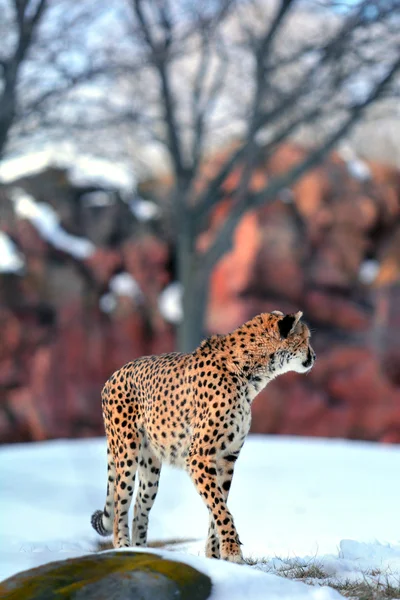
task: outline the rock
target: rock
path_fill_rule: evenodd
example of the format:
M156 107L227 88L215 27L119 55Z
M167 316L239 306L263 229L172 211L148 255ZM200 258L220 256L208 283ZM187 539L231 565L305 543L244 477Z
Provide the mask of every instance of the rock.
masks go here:
M328 408L320 416L308 425L310 426L302 432L302 435L311 436L331 438L339 437L344 438L350 438L354 437L354 422L357 417L352 409L346 406L339 406Z
M0 326L2 334L1 333L0 350L0 360L14 355L22 341L22 330L20 321L11 311L4 307L0 307Z
M374 287L379 287L400 284L400 225L393 232L380 250L378 258L380 265L379 271L375 280L374 281Z
M296 205L300 214L306 223L312 236L315 228L315 220L319 220L318 214L321 212L324 202L324 200L329 192L329 181L323 168L313 169L292 186Z
M329 374L326 386L330 396L347 404L353 404L361 408L373 406L378 397L381 406L390 401L391 390L379 368L377 361L372 356L370 359L360 362L359 361L348 364L346 368Z
M377 224L379 216L379 207L376 201L371 197L366 195L362 195L358 190L352 194L345 193L331 205L330 209L332 222L338 229L347 228L362 232L368 232Z
M315 386L326 389L327 381L338 373L344 372L353 369L354 365L373 362L373 354L371 350L362 346L345 344L337 344L318 353L318 359L308 376Z
M121 267L121 257L119 253L109 249L97 248L93 254L84 261L84 263L94 278L97 283L106 285L115 271Z
M260 248L253 265L252 276L249 287L261 296L271 295L288 299L290 301L296 303L300 301L302 295L304 283L304 271L302 265L307 255L307 242L304 236L304 230L296 212L291 205L287 205L277 202L262 209L259 214L260 226Z
M298 144L292 143L282 143L275 151L271 156L267 158L266 164L266 168L269 175L276 176L284 174L289 169L293 167L307 156L307 150Z
M386 224L393 223L394 219L398 218L400 211L400 181L399 170L388 165L381 164L377 162L369 162L368 165L370 169L372 176L374 191L374 195L377 200L377 203L380 210L380 219L382 224Z
M166 271L166 266L169 258L167 245L161 240L152 235L143 235L136 239L130 239L124 242L121 248L121 253L124 263L126 271L135 279L143 293L153 301L155 296L158 296L159 291L168 283L168 275Z
M355 228L335 227L329 232L325 234L324 239L312 261L308 270L311 286L320 288L329 287L339 289L351 289L357 280L359 269L367 248L367 242L364 236Z
M249 284L251 275L251 268L254 263L260 242L260 228L256 214L252 211L245 215L235 231L232 250L225 255L217 264L212 275L210 285L210 293L207 324L208 329L216 333L227 333L232 327L233 322L238 325L245 320L243 303L240 296ZM203 238L202 242L206 247L212 240Z
M345 436L394 441L400 439L400 418L396 411L400 382L400 229L400 175L398 169L368 162L372 178L362 180L352 177L347 164L335 153L267 204L244 214L237 226L230 251L216 264L211 277L207 323L208 332L226 333L258 313L278 309L288 313L301 309L313 330L313 344L317 352L317 363L307 378L289 374L273 383L253 404L253 431L304 435ZM5 208L1 227L25 255L26 272L16 276L0 275L0 441L18 441L103 434L100 400L102 385L116 368L141 355L175 350L175 329L163 319L158 306L159 293L175 276L174 240L165 241L154 228L137 224L125 202L94 208L79 203L79 190L71 188L65 173L53 171L23 183L39 201L48 202L58 211L67 230L89 238L97 245L94 254L82 261L75 260L44 242L32 224L15 216L5 188L0 195ZM284 143L270 156L261 157L250 183L252 192L260 191L270 179L280 175L306 157L308 151L296 144ZM208 224L197 241L198 251L208 248L228 216L242 171L240 163L221 187L223 197L214 208ZM238 144L234 144L206 160L195 190L200 193ZM165 206L166 191L172 187L170 175L142 184L142 192ZM111 293L114 275L123 273L133 278L141 291L138 297ZM359 269L369 261L379 266L378 275L362 279ZM105 297L110 303L99 303Z
M51 431L45 426L41 412L35 404L33 398L31 390L26 387L21 387L10 391L8 395L8 409L13 416L14 423L18 423L18 432L14 432L13 442L17 438L19 433L22 439L30 441L42 441L51 437Z
M186 564L165 559L156 554L129 551L123 552L113 551L50 563L18 574L0 583L0 594L2 598L17 598L23 600L37 600L45 598L67 597L73 600L130 600L152 600L156 599L161 600L205 600L210 597L212 584L209 577Z
M310 386L304 387L297 376L289 374L273 382L255 399L252 408L253 419L251 431L255 433L275 433L295 435L311 435L313 424L325 413L327 408L326 399L323 394Z
M366 309L350 299L336 295L331 294L326 290L312 290L307 292L303 300L304 312L312 317L314 323L326 324L331 327L353 332L362 331L366 331L371 325L371 318Z

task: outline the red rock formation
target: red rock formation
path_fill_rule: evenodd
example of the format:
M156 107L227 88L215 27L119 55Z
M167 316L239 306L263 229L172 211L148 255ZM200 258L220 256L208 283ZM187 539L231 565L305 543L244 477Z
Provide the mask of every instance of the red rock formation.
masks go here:
M313 327L318 359L312 374L305 380L292 375L275 381L254 403L253 431L305 435L337 436L400 442L399 396L400 372L400 295L400 247L397 240L400 216L400 177L398 171L371 164L372 181L358 181L351 178L343 161L335 154L320 167L310 172L293 187L294 204L285 204L278 199L268 206L253 213L253 226L248 238L235 238L233 249L215 269L217 274L223 263L225 277L212 277L208 323L223 334L257 312L277 308L287 311L302 309ZM305 155L304 150L291 146L283 146L265 166L264 183L268 176L278 175ZM375 257L380 263L378 275L374 282L368 283L359 279L360 268L366 256ZM255 238L259 240L258 249L252 261L243 267L238 259L242 252L245 257ZM243 272L242 290L234 289L228 275L235 272L235 266Z
M372 181L353 180L340 156L333 154L324 164L308 173L288 191L262 208L246 213L236 229L232 248L216 266L211 279L207 325L210 332L225 333L257 313L278 308L286 312L302 309L313 330L313 341L318 357L315 367L306 378L292 373L273 382L253 404L253 432L349 437L400 444L400 176L396 170L371 163ZM0 275L0 441L40 440L50 437L102 434L100 394L103 383L115 369L139 355L168 351L174 348L174 329L162 320L158 307L158 294L170 279L168 246L153 234L139 230L113 245L106 243L114 230L106 217L96 235L97 251L80 264L46 244L29 223L11 217L1 226L18 244L26 257L26 272L22 275ZM250 185L256 191L307 154L304 149L285 143L270 160L261 161ZM142 289L142 299L120 295L115 298L115 307L108 315L100 311L99 300L107 291L111 278L118 271L127 271ZM198 241L199 249L209 246L231 207L229 198L217 205L208 228ZM360 280L360 268L366 258L377 259L379 266L376 279ZM229 150L204 165L204 178L214 175ZM227 195L235 189L242 174L238 167L223 186ZM61 213L72 219L67 200ZM111 220L115 218L115 209L108 214ZM93 220L90 231L97 231Z

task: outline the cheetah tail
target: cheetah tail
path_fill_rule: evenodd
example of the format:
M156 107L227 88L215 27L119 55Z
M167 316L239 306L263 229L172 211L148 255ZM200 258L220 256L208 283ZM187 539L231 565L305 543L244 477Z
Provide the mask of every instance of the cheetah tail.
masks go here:
M111 534L112 530L107 529L104 525L104 511L98 510L97 510L92 514L91 519L91 524L92 526L99 535L103 536L107 536Z
M97 533L102 536L107 536L111 534L113 530L114 510L114 491L115 471L115 467L111 452L108 447L107 449L108 476L107 483L107 494L104 511L98 510L92 514L91 521L92 526Z

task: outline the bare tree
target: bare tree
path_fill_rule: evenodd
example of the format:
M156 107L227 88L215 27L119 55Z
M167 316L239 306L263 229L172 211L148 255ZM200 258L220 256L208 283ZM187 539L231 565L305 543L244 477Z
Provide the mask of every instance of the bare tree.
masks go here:
M217 3L181 3L179 12L176 3L131 0L131 31L148 76L145 92L155 96L131 112L132 123L140 123L150 136L165 148L173 175L172 204L174 208L179 274L184 289L183 306L185 317L180 329L179 346L184 351L191 350L203 334L209 280L213 267L230 247L235 228L244 211L275 199L282 189L291 185L309 169L318 164L361 118L366 110L381 97L393 93L395 78L400 68L400 47L395 35L396 13L400 7L399 0L378 1L364 0L344 6L337 3L280 1L273 3L221 1ZM315 129L319 122L321 137L305 159L278 178L270 180L266 188L256 193L250 193L251 178L260 155L269 156L280 142L309 125ZM228 127L226 118L239 126L240 142L218 171L204 184L201 166L210 141L219 128ZM200 250L197 241L219 199L226 178L240 166L240 182L232 196L229 213L208 250ZM184 63L192 54L196 56L185 70ZM236 74L232 79L231 70L236 60ZM241 80L238 76L241 69L246 69ZM143 92L138 84L137 97Z
M210 275L216 263L230 247L235 227L246 210L274 200L282 189L291 185L308 170L320 162L377 101L396 92L396 77L400 68L400 47L397 34L400 0L359 0L351 3L317 0L236 1L232 0L178 0L122 0L109 9L108 28L100 28L93 44L71 74L72 60L58 62L65 72L65 86L49 87L49 108L42 117L42 126L58 126L78 133L94 131L97 147L104 145L101 132L114 136L119 144L127 138L139 144L156 146L172 174L171 206L173 206L179 277L184 289L183 301L184 319L179 332L180 350L191 350L203 335ZM251 191L252 176L261 156L268 158L282 141L307 130L313 131L314 143L305 159L256 193ZM240 174L239 183L230 198L230 212L206 251L199 248L198 240L223 192L225 181L235 171ZM204 176L203 165L212 148L232 138L238 140L229 156L208 179ZM97 91L94 95L78 87L96 79ZM54 102L70 87L63 113Z
M18 114L18 84L22 67L34 42L38 26L47 8L47 0L41 0L36 4L23 0L15 0L8 3L2 3L2 30L1 35L3 41L0 62L1 71L0 118L0 157L3 151L11 128ZM11 36L14 28L16 36ZM11 23L15 27L10 27Z
M71 100L76 89L82 94L86 86L105 74L105 56L98 49L100 42L94 31L98 28L101 36L101 23L107 8L89 0L83 3L71 3L65 0L0 0L0 33L2 41L0 52L0 159L11 152L23 150L26 143L39 145L67 135L62 118L57 119L57 127L47 125L47 116L61 111L71 112Z

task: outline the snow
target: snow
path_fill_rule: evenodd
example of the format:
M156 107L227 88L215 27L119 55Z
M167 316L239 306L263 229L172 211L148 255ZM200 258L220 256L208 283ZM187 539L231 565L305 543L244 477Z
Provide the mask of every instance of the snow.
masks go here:
M91 156L82 155L77 159L72 162L69 172L69 176L72 183L78 186L97 185L107 187L112 187L123 191L130 192L134 190L136 185L136 180L132 170L123 165L119 165L106 160Z
M188 539L174 547L178 552L160 551L163 555L187 562L211 575L215 586L212 598L302 598L329 599L340 598L338 592L322 587L313 587L276 576L283 567L316 562L328 576L324 584L334 581L363 580L366 572L382 572L397 585L400 577L400 543L397 522L400 481L397 476L400 460L400 448L361 442L258 436L249 436L237 463L229 502L243 546L243 556L257 560L254 567L233 565L203 558L204 542L207 530L207 512L186 473L168 466L163 466L159 493L150 517L149 540ZM90 514L104 505L106 481L106 445L104 439L59 441L0 447L0 513L7 516L0 521L0 580L16 572L47 562L84 554L93 550L100 539L90 527Z
M24 267L24 261L19 252L16 246L9 236L4 232L0 230L0 273L21 273Z
M100 190L96 191L88 192L80 196L80 200L84 206L91 207L101 207L112 206L115 202L115 194Z
M59 221L59 217L53 207L46 203L39 203L30 195L20 188L14 188L11 193L11 197L13 201L15 213L19 218L29 220L39 233L43 239L58 249L63 251L78 259L86 259L94 253L95 247L90 241L84 238L72 235L65 231L61 226Z
M182 285L178 282L172 282L160 293L158 301L159 310L163 318L167 321L177 326L182 321L183 315L182 299L183 291Z
M340 594L326 588L312 588L302 583L287 580L272 574L268 574L244 565L240 566L223 561L210 560L184 554L160 550L151 551L169 560L179 560L203 572L211 578L213 585L210 600L241 600L245 599L256 600L298 600L335 600L341 598ZM149 552L147 548L142 551Z
M141 289L139 285L133 277L127 272L122 272L112 277L109 283L109 287L112 293L117 296L124 296L129 297L135 300L142 298L142 293Z
M112 313L118 307L118 297L127 297L138 303L143 300L143 293L137 281L127 272L121 272L111 278L109 285L109 291L104 294L100 297L99 304L101 310L106 313Z
M114 312L117 307L118 304L117 299L115 295L109 292L107 292L100 297L99 302L99 306L102 312L109 314L113 312Z
M372 283L376 278L379 272L380 268L379 261L372 259L366 259L361 263L358 276L361 282L368 285Z
M48 152L41 151L24 155L18 156L7 159L1 161L0 166L0 181L6 184L11 183L16 180L23 177L27 177L38 173L50 166L49 156Z
M94 185L117 189L123 192L132 192L136 186L136 178L132 169L129 165L110 161L86 154L77 154L70 144L66 143L38 151L11 157L2 161L0 165L0 181L4 183L9 184L23 177L35 175L51 167L67 169L71 183L80 186Z
M339 149L339 154L346 164L349 174L356 179L362 181L366 181L370 180L372 176L371 171L367 163L360 159L352 147L346 144L342 144Z
M144 222L150 221L156 219L160 216L160 209L155 202L138 197L133 200L129 202L129 206L132 213L139 221Z

